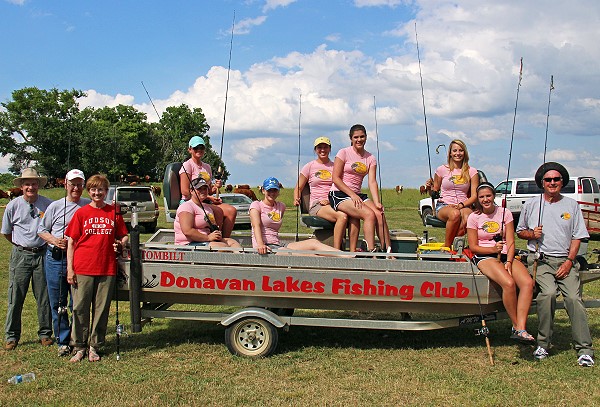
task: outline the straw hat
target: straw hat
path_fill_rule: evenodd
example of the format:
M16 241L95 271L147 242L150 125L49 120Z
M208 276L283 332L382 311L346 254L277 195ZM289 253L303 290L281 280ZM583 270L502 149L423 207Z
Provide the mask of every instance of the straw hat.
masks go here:
M13 181L14 185L20 188L25 180L37 180L40 188L44 187L47 182L47 178L39 175L35 169L31 168L25 168L22 172L20 177L16 177Z

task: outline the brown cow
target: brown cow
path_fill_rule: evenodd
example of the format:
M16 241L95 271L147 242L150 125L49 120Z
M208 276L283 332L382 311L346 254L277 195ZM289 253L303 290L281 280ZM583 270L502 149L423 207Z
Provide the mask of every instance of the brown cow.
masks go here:
M397 193L397 194L401 194L403 191L403 185L397 185L395 188L395 189Z
M0 189L0 198L3 198L10 199L10 197L8 193Z
M162 191L160 186L151 186L151 188L156 195L159 196L160 196Z
M11 200L14 198L21 196L23 193L22 189L17 187L13 187L15 188L10 188L7 192L8 195Z
M231 184L227 184L225 188L225 192L230 193L233 191L233 186Z
M431 191L431 187L425 185L421 185L419 190L421 195L426 195L430 193Z
M235 193L239 193L247 196L253 200L253 201L257 201L258 199L255 194L251 189L247 188L234 188L233 191Z
M251 187L247 184L237 184L233 186L235 187L233 188L238 189L251 189Z

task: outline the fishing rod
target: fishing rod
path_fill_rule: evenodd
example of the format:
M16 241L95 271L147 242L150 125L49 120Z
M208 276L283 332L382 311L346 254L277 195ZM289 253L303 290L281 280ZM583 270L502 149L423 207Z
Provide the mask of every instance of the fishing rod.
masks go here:
M300 165L301 129L302 99L302 95L300 92L299 99L299 105L298 128L298 149L297 172L297 182L296 186L298 189L298 195L301 200L301 191L299 190L300 170ZM295 241L298 242L299 240L299 228L300 208L299 204L296 208L296 230Z
M508 186L509 179L510 175L511 161L515 128L516 119L520 87L521 85L523 69L523 59L521 56L520 63L520 67L518 84L516 94L515 106L514 111L512 128L508 162L507 170L506 183L505 185ZM508 190L505 186L504 201L500 233L500 239L504 236L505 216L507 200ZM498 258L500 261L501 253L498 253Z
M429 174L429 178L433 184L433 181L430 153L430 148L428 132L427 120L425 102L423 82L421 66L420 52L418 39L417 26L415 21L415 36L417 52L418 60L419 71L421 92L422 98L422 103L424 119L425 130L427 149L428 164ZM433 193L431 195L433 216L436 216L436 210L435 199Z
M153 102L152 98L150 96L148 91L145 86L143 81L141 81L141 83L146 93L153 108L156 113L159 120L160 122L161 118L160 114L159 114L157 109Z
M553 75L551 75L550 82L548 97L547 112L544 147L543 158L543 166L546 162L546 157L548 136L549 122L550 111L551 95L554 88L553 79ZM539 241L540 240L536 239L534 260L533 269L533 280L536 281L537 269L540 256L539 249ZM542 212L543 194L544 196L543 191L540 195L539 205L538 220L538 228L541 224Z
M485 318L483 313L480 296L475 275L473 262L469 261L474 286L475 286L476 293L481 321L481 328L475 329L475 335L480 336L484 336L489 359L491 365L494 366L494 361L493 354L490 341L489 336L490 331L486 324Z
M232 53L233 41L235 25L235 11L234 9L232 27L231 32L230 45L228 67L227 73L226 88L224 106L224 111L222 125L222 129L220 149L219 156L219 166L215 176L216 179L220 180L223 176L222 161L225 128L227 107L231 65ZM219 198L220 188L217 188L216 195L217 200Z
M383 209L383 195L381 175L381 166L380 157L378 128L376 99L373 95L374 116L375 124L376 143L377 155L378 171L379 183L378 187L379 187L380 202L382 206L382 226L381 224L383 242L382 243L382 249L387 251L389 242L386 241L387 237L385 213Z

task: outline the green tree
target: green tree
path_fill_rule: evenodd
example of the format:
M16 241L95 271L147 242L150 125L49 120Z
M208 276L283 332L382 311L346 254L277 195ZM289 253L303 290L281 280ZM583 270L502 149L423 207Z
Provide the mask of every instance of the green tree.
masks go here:
M79 112L77 99L86 96L82 91L74 90L66 90L60 91L55 88L48 90L42 90L32 87L22 89L12 92L12 101L1 103L5 110L0 113L0 154L4 155L11 154L11 164L10 171L17 174L25 167L35 165L40 172L52 177L59 177L65 173L69 156L68 146L73 132L74 118Z
M203 160L211 166L215 176L220 167L223 173L222 177L225 181L230 175L223 162L212 148L210 138L207 134L210 127L206 121L206 119L200 108L191 109L185 104L175 107L168 107L161 117L160 122L155 128L157 139L157 144L163 153L162 157L158 160L156 170L161 176L167 164L174 162L181 162L189 158L188 149L188 145L189 139L193 136L198 135L204 138L207 147L207 151Z

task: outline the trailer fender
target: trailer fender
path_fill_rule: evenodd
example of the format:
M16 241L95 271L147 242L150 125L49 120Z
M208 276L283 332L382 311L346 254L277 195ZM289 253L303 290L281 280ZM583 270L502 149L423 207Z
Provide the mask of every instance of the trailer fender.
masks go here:
M234 323L239 320L244 318L253 317L260 318L270 323L274 326L278 328L283 328L287 323L281 320L279 316L268 310L263 308L253 307L248 307L235 312L229 315L222 320L220 324L226 327Z

